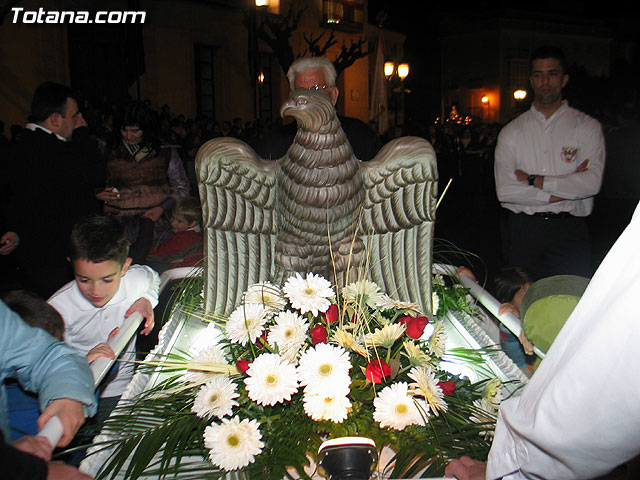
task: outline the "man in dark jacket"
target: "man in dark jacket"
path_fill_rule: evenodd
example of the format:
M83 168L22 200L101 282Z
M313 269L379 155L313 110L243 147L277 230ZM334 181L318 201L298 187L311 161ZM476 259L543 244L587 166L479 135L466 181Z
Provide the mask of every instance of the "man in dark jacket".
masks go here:
M100 205L95 197L96 189L104 186L104 167L97 150L97 146L78 107L77 96L73 90L63 85L47 82L37 87L31 106L30 121L16 143L8 152L7 179L9 193L6 214L7 221L6 230L17 233L19 244L15 251L22 274L25 287L46 298L64 284L73 278L66 258L66 251L71 228L80 218L100 211Z

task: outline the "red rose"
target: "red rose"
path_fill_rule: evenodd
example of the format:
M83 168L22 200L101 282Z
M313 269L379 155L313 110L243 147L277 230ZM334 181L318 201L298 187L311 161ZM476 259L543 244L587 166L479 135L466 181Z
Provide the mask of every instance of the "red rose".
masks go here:
M321 324L317 324L310 329L311 338L312 340L312 344L315 345L319 343L326 343L328 335L326 328Z
M444 395L448 395L448 396L452 395L456 388L455 382L451 380L449 381L443 382L439 382L438 385L441 389Z
M417 339L421 337L423 333L425 328L429 321L427 317L414 317L403 315L397 319L398 323L406 325L406 332L408 336L414 339Z
M242 372L242 373L246 374L246 373L248 369L251 364L252 363L247 360L243 359L239 359L241 360L236 361L236 368Z
M339 314L337 305L333 304L331 304L329 308L325 314L324 315L325 320L327 324L331 324L339 320Z
M382 379L390 375L391 373L391 367L386 363L381 360L377 359L370 362L366 368L365 373L365 377L370 381L374 383L381 383Z

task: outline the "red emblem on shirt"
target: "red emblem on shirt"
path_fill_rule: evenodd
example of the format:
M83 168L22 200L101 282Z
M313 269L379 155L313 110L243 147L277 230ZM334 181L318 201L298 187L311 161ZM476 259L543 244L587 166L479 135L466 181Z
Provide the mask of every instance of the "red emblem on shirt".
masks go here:
M576 160L577 156L578 148L576 147L563 147L562 150L561 156L563 161L567 163L570 163Z

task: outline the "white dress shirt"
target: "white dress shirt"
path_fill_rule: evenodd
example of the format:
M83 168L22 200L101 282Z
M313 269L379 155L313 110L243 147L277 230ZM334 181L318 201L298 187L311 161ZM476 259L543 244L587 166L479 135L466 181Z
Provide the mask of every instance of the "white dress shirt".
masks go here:
M555 212L568 212L576 216L588 216L593 209L593 198L600 189L604 168L605 148L601 125L596 120L581 112L568 106L564 100L561 105L548 119L532 105L530 109L505 126L500 132L496 146L494 170L497 196L503 207L516 213ZM543 190L518 181L514 173L518 169L527 173L544 176ZM588 158L588 171L576 173L577 167ZM551 195L567 199L554 203L549 203Z
M82 295L75 281L71 281L54 293L48 301L63 317L65 325L64 339L67 344L86 354L99 343L106 343L109 335L116 327L121 327L124 322L124 315L132 304L140 298L147 298L154 308L158 302L159 275L148 266L132 265L122 278L117 292L106 305L100 308L94 306ZM117 374L111 379L106 379L107 384L100 393L100 397L113 397L121 395L132 378L134 371L135 349L136 337L134 336L118 358L120 362Z
M601 264L584 294L520 397L507 400L501 406L494 441L489 455L486 479L542 478L547 479L585 479L604 474L640 453L640 353L640 316L637 297L640 290L640 208L636 208L633 218Z

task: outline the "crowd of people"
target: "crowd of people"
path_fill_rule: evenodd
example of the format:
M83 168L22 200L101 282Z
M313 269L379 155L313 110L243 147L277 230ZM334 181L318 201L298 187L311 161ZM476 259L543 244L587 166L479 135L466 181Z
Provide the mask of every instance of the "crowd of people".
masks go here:
M0 244L2 291L26 291L33 295L39 313L52 306L63 331L35 334L19 304L0 301L0 396L1 460L22 478L88 478L73 467L50 461L52 447L33 435L53 415L61 417L65 434L58 446L68 445L82 422L100 406L104 416L114 407L133 373L134 338L126 350L121 367L111 373L95 394L87 364L99 356L115 357L107 342L128 315L138 311L145 319L141 334L150 334L155 327L154 308L158 302L159 272L176 267L202 262L202 229L194 162L199 147L212 137L227 136L244 140L266 159L280 158L294 139L296 124L244 122L238 118L220 123L206 116L189 119L172 113L168 104L155 111L148 102L130 101L121 105L83 103L72 89L48 81L35 91L28 124L0 142L2 165ZM607 395L608 409L591 408L591 401L602 394L599 381L607 375L620 385L630 381L625 372L637 361L631 315L640 265L637 261L638 214L597 270L591 259L588 219L604 176L605 141L601 124L563 101L562 90L569 79L563 53L554 47L543 47L532 54L530 82L535 96L531 109L507 125L459 122L457 118L424 123L424 129L405 132L425 137L437 153L440 193L451 188L438 213L444 233L455 224L466 239L478 240L508 267L523 267L514 282L496 275L505 307L518 316L537 279L561 274L580 275L590 281L579 302L520 397L504 402L488 462L465 458L451 462L446 473L460 478L592 478L625 463L640 452L640 441L634 413L637 391ZM339 94L334 66L325 58L309 58L296 61L287 75L292 88L323 91L335 105ZM24 437L12 440L4 379L16 378L22 387L37 392L35 412L23 429ZM354 118L339 117L357 158L369 162L389 138L377 135L371 126ZM524 362L534 347L526 336L505 338L504 349ZM62 390L49 382L62 376L73 384ZM596 366L592 360L594 351L604 352ZM29 343L29 355L19 353ZM54 375L51 365L63 365ZM573 402L557 402L572 396Z

